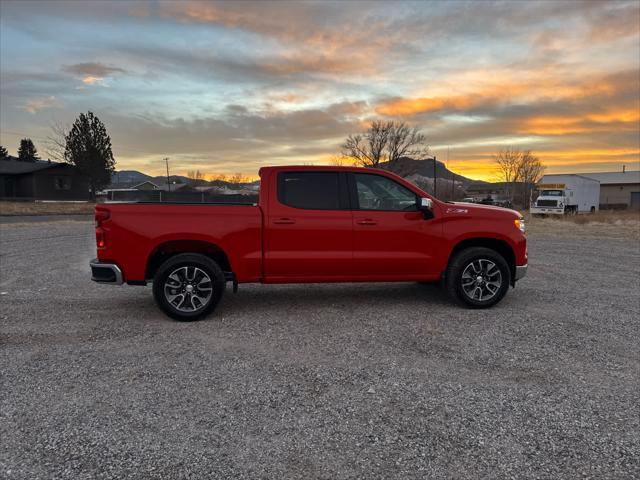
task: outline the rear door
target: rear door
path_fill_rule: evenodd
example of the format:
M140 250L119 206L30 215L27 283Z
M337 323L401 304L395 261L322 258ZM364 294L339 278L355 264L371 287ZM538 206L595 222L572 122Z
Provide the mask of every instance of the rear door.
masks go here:
M293 170L278 172L271 180L271 192L275 191L277 195L270 195L265 227L265 243L264 250L266 282L305 281L314 282L337 280L349 275L352 270L352 250L353 246L352 213L349 208L346 173L326 171Z
M353 208L354 248L354 274L360 277L366 277L372 280L409 280L432 276L438 272L435 258L441 235L441 226L432 219L426 219L417 206L418 195L389 177L373 173L350 173L348 179Z

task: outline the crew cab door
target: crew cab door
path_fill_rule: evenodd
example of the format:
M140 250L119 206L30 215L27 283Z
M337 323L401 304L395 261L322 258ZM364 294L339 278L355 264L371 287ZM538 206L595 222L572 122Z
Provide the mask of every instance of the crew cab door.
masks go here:
M373 280L408 280L426 278L438 274L436 260L440 238L441 226L433 219L427 219L418 208L418 195L389 177L373 173L349 173L348 180L353 215L354 241L353 267L355 275Z
M271 178L269 198L265 224L264 267L264 279L267 283L300 281L315 282L338 280L350 274L352 269L352 250L353 246L352 213L349 209L346 174L334 171L291 170L279 172Z

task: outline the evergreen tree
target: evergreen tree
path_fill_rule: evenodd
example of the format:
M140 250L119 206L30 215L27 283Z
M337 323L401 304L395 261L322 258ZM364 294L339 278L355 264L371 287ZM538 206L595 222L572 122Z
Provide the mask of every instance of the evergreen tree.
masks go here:
M20 141L20 145L18 151L18 159L21 161L25 161L34 162L38 160L37 151L34 144L30 138L25 138Z
M1 145L0 146L0 159L4 159L8 157L8 152L6 148Z
M65 159L70 163L76 166L80 172L88 177L91 189L91 196L95 196L96 191L110 183L112 174L115 170L115 160L112 153L110 138L103 123L91 111L86 114L80 114L75 121L65 139Z

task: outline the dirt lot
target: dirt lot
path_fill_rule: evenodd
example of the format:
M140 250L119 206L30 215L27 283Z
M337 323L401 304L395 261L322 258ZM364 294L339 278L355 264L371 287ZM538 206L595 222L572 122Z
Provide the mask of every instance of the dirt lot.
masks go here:
M93 232L90 220L0 224L0 323L2 327L0 403L0 478L91 478L627 478L640 477L639 373L640 329L640 223L571 224L548 220L530 222L530 272L498 307L484 312L456 308L436 287L408 284L297 286L241 286L238 296L228 292L214 318L191 324L174 323L161 315L153 304L149 288L98 286L89 281L87 262L93 256Z
M20 202L0 201L0 215L4 216L41 215L65 215L88 214L93 214L96 203L88 202Z

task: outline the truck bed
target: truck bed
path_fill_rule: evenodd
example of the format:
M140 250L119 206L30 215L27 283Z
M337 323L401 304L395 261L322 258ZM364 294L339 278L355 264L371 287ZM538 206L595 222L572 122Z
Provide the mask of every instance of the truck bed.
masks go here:
M225 252L229 263L239 281L255 281L260 278L262 267L262 230L263 216L261 208L254 204L207 204L151 203L107 203L96 207L96 212L108 212L109 218L101 224L105 238L105 246L98 249L98 259L103 262L117 262L123 271L124 280L128 282L138 282L147 280L147 268L154 255L179 249L184 247L184 237L189 238L189 250L194 251L214 251L218 249Z

